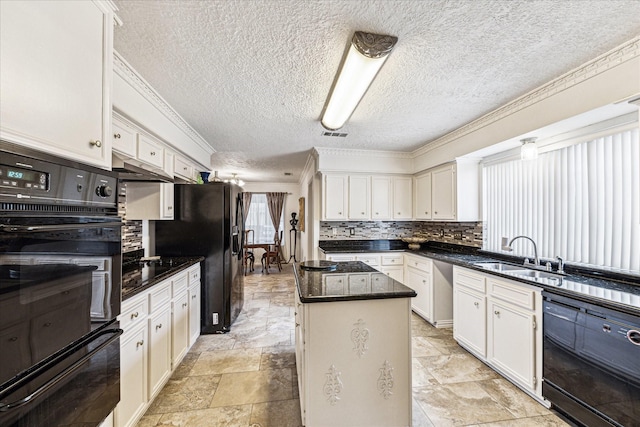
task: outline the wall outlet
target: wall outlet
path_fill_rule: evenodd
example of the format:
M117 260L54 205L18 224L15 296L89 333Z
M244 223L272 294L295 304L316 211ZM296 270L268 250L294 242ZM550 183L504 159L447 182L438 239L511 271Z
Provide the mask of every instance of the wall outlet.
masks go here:
M455 240L462 240L462 232L454 232L453 235Z
M218 313L212 313L212 321L213 325L215 325L219 324L219 322Z
M349 228L349 234L350 236L354 236L355 234L355 229L353 228Z
M333 236L337 236L337 229L338 228L334 227L333 226L332 231Z

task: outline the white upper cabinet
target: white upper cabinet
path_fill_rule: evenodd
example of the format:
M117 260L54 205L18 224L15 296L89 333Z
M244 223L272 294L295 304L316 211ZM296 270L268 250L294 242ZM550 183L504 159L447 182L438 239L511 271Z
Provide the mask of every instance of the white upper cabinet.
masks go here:
M392 182L390 177L382 176L374 176L371 180L371 218L374 220L386 220L391 219L392 197Z
M370 177L367 176L352 175L348 177L348 202L349 206L348 215L349 219L369 219L370 215Z
M414 180L414 219L427 220L432 219L432 205L431 182L432 176L430 171L428 173L418 176Z
M0 138L74 160L108 169L111 167L111 99L113 27L114 13L108 2L98 1L1 1L0 6L0 120Z
M412 177L393 177L393 207L392 216L394 220L403 219L412 219Z
M114 152L119 152L131 157L136 157L137 145L136 141L137 137L136 130L129 125L119 120L114 117L112 123L112 147Z
M478 161L474 159L459 159L454 163L444 164L416 177L415 206L414 219L445 221L480 221L479 206L479 176Z
M432 171L432 203L433 213L432 218L435 220L454 220L456 217L456 206L455 165L448 165L438 168Z
M325 175L323 184L323 219L328 220L342 220L347 219L347 175Z

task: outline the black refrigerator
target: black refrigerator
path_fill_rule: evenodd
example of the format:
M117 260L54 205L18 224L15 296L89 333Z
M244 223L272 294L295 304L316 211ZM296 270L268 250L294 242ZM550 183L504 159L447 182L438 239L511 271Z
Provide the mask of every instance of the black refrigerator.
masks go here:
M192 184L174 184L174 221L155 221L155 253L162 256L205 256L202 266L201 334L227 333L241 310L244 302L244 290L243 275L244 215L241 188L235 184L225 183L208 183L200 185Z

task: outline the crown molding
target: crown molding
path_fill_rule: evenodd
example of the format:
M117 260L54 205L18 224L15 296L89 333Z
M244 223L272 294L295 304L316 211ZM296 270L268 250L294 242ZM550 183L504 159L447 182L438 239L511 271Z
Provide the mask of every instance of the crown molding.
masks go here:
M323 155L355 156L361 157L363 156L383 158L408 159L413 159L414 157L413 152L386 151L382 150L351 149L350 149L317 147L313 147L313 155L317 157Z
M183 132L195 143L201 148L206 151L212 153L216 152L198 132L196 131L182 118L142 76L138 74L124 58L119 53L114 50L113 61L113 67L114 71L136 90L149 102Z
M412 156L417 157L448 144L465 135L469 134L532 105L591 78L622 63L634 58L640 56L640 35L576 68L512 101L497 109L413 151Z

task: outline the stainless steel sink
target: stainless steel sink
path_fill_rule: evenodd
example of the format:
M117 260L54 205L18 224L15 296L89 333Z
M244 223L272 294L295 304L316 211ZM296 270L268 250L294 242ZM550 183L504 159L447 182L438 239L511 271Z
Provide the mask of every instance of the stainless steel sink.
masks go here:
M482 268L494 271L506 272L509 271L527 271L524 266L520 266L499 262L481 262L473 264Z
M504 273L508 274L521 277L535 279L561 280L562 276L556 274L551 272L542 271L526 269L520 269L522 270L508 271Z
M538 283L557 286L561 285L563 280L563 276L551 272L532 269L522 265L516 265L499 262L482 262L473 264L477 266L488 270L505 274Z

